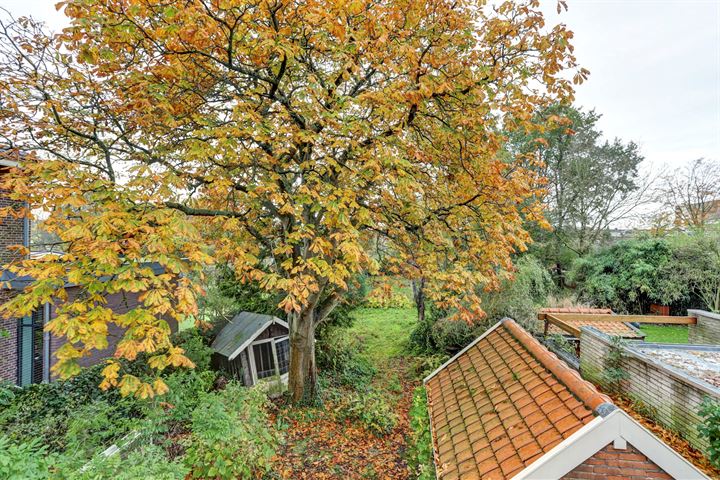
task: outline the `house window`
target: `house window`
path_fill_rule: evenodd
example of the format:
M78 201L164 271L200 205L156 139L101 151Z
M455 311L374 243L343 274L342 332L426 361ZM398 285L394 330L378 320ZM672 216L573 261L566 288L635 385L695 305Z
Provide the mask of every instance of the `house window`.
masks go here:
M282 375L287 373L289 368L289 341L288 337L279 337L252 343L252 349L253 363L255 380L263 379L277 375Z
M25 317L19 320L18 331L18 385L25 386L35 383L41 383L43 379L44 349L43 318L43 310L35 310L31 316Z

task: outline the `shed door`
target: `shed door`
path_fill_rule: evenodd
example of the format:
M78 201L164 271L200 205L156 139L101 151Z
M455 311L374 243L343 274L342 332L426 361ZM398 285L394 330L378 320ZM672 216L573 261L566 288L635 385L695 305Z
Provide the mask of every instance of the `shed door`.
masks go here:
M253 351L255 363L255 367L257 378L260 379L270 377L276 374L273 347L273 341L266 341L266 342L255 344L253 346Z
M251 361L253 365L255 380L271 377L275 375L283 375L287 373L289 369L289 338L286 336L273 338L256 342L252 344L252 350Z

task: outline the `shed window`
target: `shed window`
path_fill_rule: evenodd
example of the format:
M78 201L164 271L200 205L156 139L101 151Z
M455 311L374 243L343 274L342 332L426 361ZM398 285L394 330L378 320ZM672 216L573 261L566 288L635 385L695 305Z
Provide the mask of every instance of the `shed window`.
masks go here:
M257 378L260 379L269 377L276 374L275 367L274 357L272 349L273 349L273 342L266 342L253 345L254 351L255 363Z
M272 339L259 341L253 344L252 348L255 376L256 380L271 377L275 375L282 375L287 373L289 369L289 341L288 337L278 337Z
M289 368L289 338L283 338L275 341L276 348L279 368L280 374L284 374L288 372Z

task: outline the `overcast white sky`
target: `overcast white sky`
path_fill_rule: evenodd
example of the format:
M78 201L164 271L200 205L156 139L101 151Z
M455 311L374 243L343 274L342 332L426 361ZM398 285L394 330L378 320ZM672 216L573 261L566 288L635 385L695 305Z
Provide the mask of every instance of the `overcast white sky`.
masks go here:
M720 161L720 0L567 0L569 11L557 16L555 0L543 0L549 23L565 22L575 33L576 54L581 64L591 71L590 80L577 88L577 104L602 113L601 126L607 136L637 141L646 157L646 166L656 171L664 165L676 166L699 157ZM0 5L17 16L29 14L48 23L55 30L65 25L64 17L54 9L55 0L0 0Z

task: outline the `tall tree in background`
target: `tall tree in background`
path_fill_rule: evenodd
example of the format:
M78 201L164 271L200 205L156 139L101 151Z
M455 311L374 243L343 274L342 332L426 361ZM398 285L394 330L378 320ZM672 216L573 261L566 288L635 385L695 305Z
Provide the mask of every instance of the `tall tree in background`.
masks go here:
M561 25L547 30L536 0L492 6L470 0L335 1L131 0L74 0L61 3L73 23L60 37L50 37L28 19L0 24L0 139L26 156L22 166L4 186L46 213L45 229L65 243L64 255L24 261L10 268L36 280L23 294L3 306L4 314L25 315L46 301L58 304L59 314L46 328L70 340L58 353L57 372L66 377L78 371L77 359L107 345L108 324L114 323L126 329L115 356L129 359L144 351L155 369L190 362L170 343L166 318L181 319L196 312L204 266L217 261L231 265L238 281L256 281L266 290L280 293L290 324L290 391L295 402L315 395L314 331L343 297L351 275L376 268L367 248L371 235L381 235L398 266L410 259L408 245L417 245L417 278L427 278L429 293L467 319L481 314L478 286L495 284L496 269L511 267L510 255L530 241L522 221L542 216L538 199L539 172L499 153L507 132L536 130L534 112L573 96L565 70L576 68L568 31ZM164 391L162 382L136 378L111 359L104 371L103 387L119 386L123 393L145 396ZM141 305L120 316L105 306L106 295L119 292L141 292ZM63 278L81 286L83 294L68 302ZM158 276L143 266L144 261L160 262L166 272ZM587 72L577 69L573 81L582 81ZM440 254L451 268L438 270Z
M549 126L541 136L525 136L512 146L520 152L536 151L543 163L542 172L547 179L547 192L545 199L548 211L547 217L552 227L551 233L538 232L537 238L543 244L543 255L553 267L557 281L563 285L563 272L573 258L584 255L607 234L611 224L627 217L644 199L649 183L638 180L638 167L643 159L635 142L624 143L619 139L602 141L602 132L596 127L600 116L594 111L585 112L570 106L556 106L544 110L540 116Z
M658 190L658 198L666 208L666 216L672 216L676 227L690 227L703 229L710 220L720 220L720 162L700 158L693 161L687 165L671 171L662 177Z

